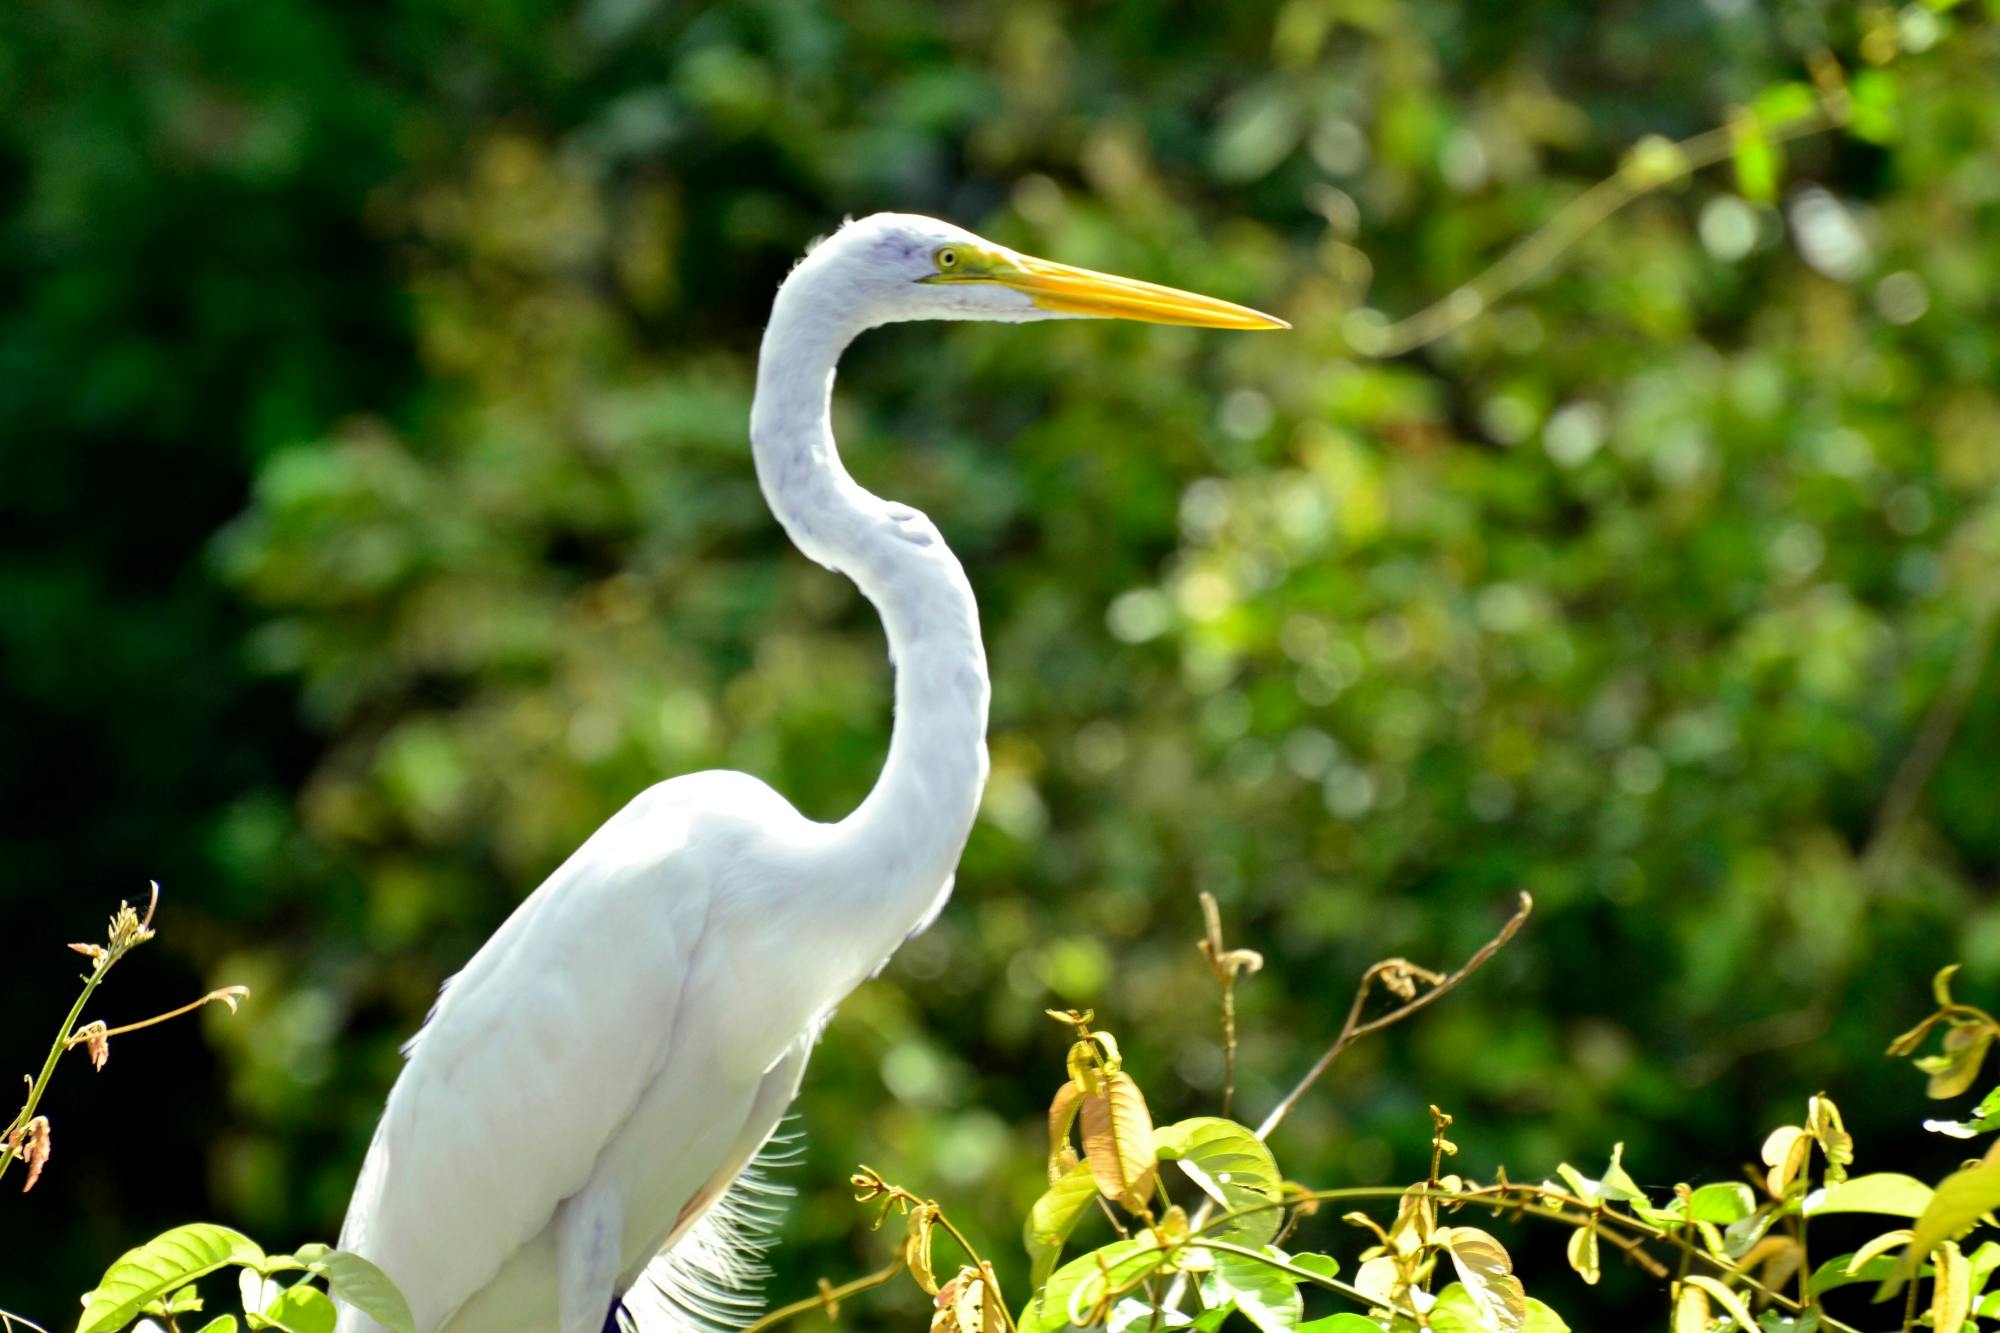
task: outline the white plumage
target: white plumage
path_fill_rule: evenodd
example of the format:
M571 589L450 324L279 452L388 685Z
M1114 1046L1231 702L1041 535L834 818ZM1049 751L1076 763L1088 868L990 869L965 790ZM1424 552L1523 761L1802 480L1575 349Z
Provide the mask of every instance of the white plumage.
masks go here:
M617 813L520 906L444 991L395 1085L356 1186L341 1244L376 1261L404 1290L420 1333L599 1333L618 1300L642 1333L741 1325L755 1312L754 1282L777 1202L753 1163L786 1113L815 1039L837 1002L941 909L986 776L987 679L974 599L959 564L925 516L867 493L842 468L828 424L834 364L848 342L869 326L911 318L1022 320L1095 314L1248 329L1278 322L1225 303L1033 260L931 218L880 214L850 225L810 253L780 289L762 349L750 434L760 482L773 511L804 554L851 577L880 611L897 672L895 732L882 777L854 814L834 825L810 822L758 779L716 771L661 782ZM378 1333L359 1311L342 1309L339 1333Z

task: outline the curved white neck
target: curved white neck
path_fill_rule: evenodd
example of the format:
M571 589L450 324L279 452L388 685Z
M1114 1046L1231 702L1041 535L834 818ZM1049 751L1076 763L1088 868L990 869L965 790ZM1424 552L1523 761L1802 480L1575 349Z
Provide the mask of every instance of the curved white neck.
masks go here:
M941 905L978 807L988 768L985 740L989 687L974 595L961 567L930 520L909 507L880 499L854 482L839 459L830 424L831 392L837 358L861 327L842 316L838 302L816 288L811 264L801 266L779 291L761 351L750 431L760 485L772 510L803 554L853 580L881 615L896 676L893 734L886 764L869 796L835 831L837 844L853 873L838 882L865 886L870 918L881 930L881 953L863 964L872 967Z

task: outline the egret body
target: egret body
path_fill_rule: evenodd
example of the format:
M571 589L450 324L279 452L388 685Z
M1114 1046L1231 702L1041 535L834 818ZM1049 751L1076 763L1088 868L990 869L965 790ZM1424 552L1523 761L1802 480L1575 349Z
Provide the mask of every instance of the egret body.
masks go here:
M812 1044L838 1002L942 907L986 777L988 682L974 596L962 569L927 516L863 490L842 467L829 424L835 361L854 336L881 323L920 319L1026 321L1062 317L1115 317L1241 329L1283 327L1280 321L1225 302L1028 258L936 219L883 213L850 224L808 254L779 289L762 345L750 431L759 483L773 512L803 554L853 580L880 612L896 671L894 729L884 770L861 806L836 824L809 821L762 781L736 772L704 772L656 784L616 814L524 901L441 994L390 1095L351 1201L341 1243L383 1267L409 1299L418 1333L596 1333L623 1321L647 1333L741 1325L756 1308L749 1281L772 1206L754 1164L795 1094ZM371 1319L343 1308L338 1333L379 1333Z

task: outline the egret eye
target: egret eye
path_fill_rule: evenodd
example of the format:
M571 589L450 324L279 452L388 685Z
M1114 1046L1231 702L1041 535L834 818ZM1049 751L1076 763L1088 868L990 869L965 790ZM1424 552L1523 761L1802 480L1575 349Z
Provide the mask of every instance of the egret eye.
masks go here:
M939 272L949 272L956 268L960 261L959 253L954 247L946 246L941 248L934 254L934 262Z

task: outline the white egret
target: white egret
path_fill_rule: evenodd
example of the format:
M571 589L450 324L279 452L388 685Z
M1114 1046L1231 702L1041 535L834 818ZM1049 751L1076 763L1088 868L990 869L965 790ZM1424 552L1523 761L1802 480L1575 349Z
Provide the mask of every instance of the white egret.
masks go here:
M736 772L704 772L656 784L615 815L517 909L442 993L395 1084L358 1180L341 1241L387 1270L410 1301L418 1333L593 1333L625 1323L647 1332L740 1325L756 1305L745 1285L772 1209L754 1162L792 1100L814 1041L838 1002L935 916L944 902L986 778L988 682L974 596L960 566L927 516L862 489L842 467L829 424L835 361L854 336L880 323L924 319L1027 321L1060 317L1111 317L1235 329L1284 328L1282 321L1226 302L1030 258L933 218L885 213L851 223L809 253L780 287L762 344L750 430L757 474L770 508L803 554L851 578L880 612L896 671L893 732L885 768L861 806L837 824L809 821L762 781ZM375 1323L351 1307L340 1312L339 1333L378 1333Z

